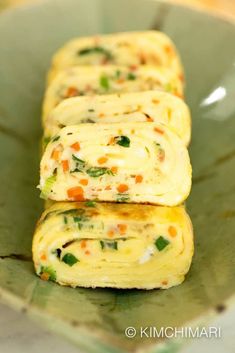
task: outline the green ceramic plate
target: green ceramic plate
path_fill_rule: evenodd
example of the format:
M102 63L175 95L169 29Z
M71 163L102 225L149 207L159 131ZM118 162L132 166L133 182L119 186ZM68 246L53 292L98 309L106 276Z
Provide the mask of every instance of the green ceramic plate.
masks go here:
M87 352L127 352L131 351L152 352L174 352L182 342L139 337L140 326L171 327L207 322L210 316L225 307L235 293L235 163L235 25L200 12L155 1L121 0L48 0L34 5L3 13L0 17L0 186L0 281L2 298L15 307L25 311L48 327L67 336ZM75 36L129 30L141 30L160 29L172 37L179 49L186 72L187 86L186 99L191 108L193 117L193 138L190 150L194 173L193 189L187 205L194 224L196 250L191 270L186 280L182 285L166 291L139 291L74 289L61 287L53 283L46 283L35 277L31 257L31 241L35 223L42 209L39 193L35 187L38 182L40 123L40 110L46 73L52 53L68 39ZM124 332L128 326L136 327L137 335L132 339L126 338Z

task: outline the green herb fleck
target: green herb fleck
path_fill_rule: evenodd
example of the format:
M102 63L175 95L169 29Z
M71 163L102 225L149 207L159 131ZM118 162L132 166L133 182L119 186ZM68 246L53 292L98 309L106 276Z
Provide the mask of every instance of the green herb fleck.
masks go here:
M67 218L68 217L64 216L64 224L67 224L68 222Z
M85 55L91 54L93 53L97 53L105 55L107 59L112 59L112 55L110 51L102 47L98 46L93 46L95 47L90 47L82 49L79 52L78 50L78 55L82 56Z
M48 194L51 192L54 182L55 184L56 179L56 175L54 175L46 179L45 183L42 189L41 188L40 198L45 199L47 199Z
M49 280L54 281L56 281L56 271L50 266L42 266L39 274L40 275L44 274L42 273L47 273L49 276Z
M43 147L45 148L50 141L51 141L51 137L48 136L47 138L46 135L43 139Z
M95 207L96 205L97 204L93 201L87 201L86 203L85 201L85 206L90 207Z
M101 240L100 243L102 251L104 249L109 249L118 250L118 245L117 241L105 241Z
M61 215L65 215L70 214L70 215L77 214L79 215L84 213L85 211L84 209L78 208L80 209L74 208L73 209L69 209L65 211L63 211L57 214Z
M107 76L103 75L100 77L100 85L103 89L108 90L110 87L109 82L109 78Z
M72 266L78 262L80 261L74 256L74 255L70 253L67 253L63 256L62 261L65 263L70 266Z
M85 161L82 160L77 157L73 154L72 155L72 159L74 160L80 164L84 166L85 165Z
M165 88L165 91L168 92L173 92L173 88L171 83L167 83L164 88Z
M59 134L58 136L55 136L52 140L52 142L58 141L60 138Z
M130 200L130 198L128 194L117 194L117 196L116 201L119 202L126 202Z
M155 244L156 246L159 251L161 251L170 243L167 239L162 236L160 236L156 239Z
M87 168L86 172L89 176L93 177L97 177L101 176L105 174L114 175L112 171L108 168L102 167L92 167L88 169Z
M88 109L88 112L95 112L95 110L93 109Z
M120 70L116 70L116 71L115 75L117 79L120 78L121 72Z
M134 73L130 72L127 74L127 79L130 80L135 80L137 77Z
M130 145L130 139L126 136L118 136L114 138L116 139L115 140L118 145L125 147L129 147Z

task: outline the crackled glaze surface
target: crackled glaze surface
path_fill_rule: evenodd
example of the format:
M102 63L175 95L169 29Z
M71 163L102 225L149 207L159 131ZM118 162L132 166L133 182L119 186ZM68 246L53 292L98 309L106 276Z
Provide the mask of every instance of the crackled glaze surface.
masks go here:
M0 123L1 165L0 174L1 196L0 223L0 272L1 294L11 305L28 311L31 316L36 317L45 325L64 334L87 351L106 352L122 352L140 349L156 352L159 348L157 339L124 339L124 329L128 326L166 326L185 325L194 320L207 320L208 311L213 312L234 295L235 287L234 277L235 215L234 201L235 121L234 87L235 81L235 48L234 43L235 25L191 10L159 3L155 1L118 1L101 1L51 0L44 3L2 14L0 20ZM42 209L35 186L38 182L40 123L40 109L44 86L44 80L52 53L68 39L78 35L87 35L110 31L159 29L167 33L175 42L180 52L186 72L186 99L192 111L193 121L193 137L190 149L193 168L193 189L187 204L194 226L196 251L191 269L183 285L164 291L122 291L100 289L96 290L64 288L52 283L45 283L34 275L31 257L31 242L35 222ZM176 347L172 341L166 345L167 351L175 351ZM132 11L138 4L138 11Z

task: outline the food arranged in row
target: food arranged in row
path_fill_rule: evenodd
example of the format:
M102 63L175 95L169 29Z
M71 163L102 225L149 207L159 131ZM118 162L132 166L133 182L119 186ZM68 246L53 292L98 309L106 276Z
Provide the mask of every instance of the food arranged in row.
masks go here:
M184 101L170 94L158 91L141 92L116 94L102 96L98 95L90 97L79 97L71 99L67 99L63 101L45 117L43 121L44 129L44 143L45 145L59 132L62 127L84 123L118 123L151 122L159 122L167 125L181 138L186 146L189 144L191 136L191 119L189 110Z
M41 161L40 176L41 174L40 186L43 197L58 201L81 201L88 200L111 201L121 201L139 203L148 203L169 206L175 206L183 202L189 194L191 186L191 167L187 149L180 138L170 129L165 125L158 123L147 123L88 124L83 124L65 127L48 143Z
M43 152L40 168L40 181L41 197L46 199L46 209L38 222L33 241L33 256L36 272L43 280L51 280L63 285L93 287L136 288L146 289L171 287L182 282L190 266L193 253L193 235L191 222L182 203L187 199L191 188L191 166L187 149L191 135L191 121L189 109L182 99L184 87L183 71L177 51L169 38L162 33L153 31L113 34L72 40L55 54L48 77L48 84L43 105Z
M34 261L37 274L43 279L56 281L62 285L93 287L138 288L142 289L163 288L168 288L182 282L190 266L193 249L193 239L191 222L183 206L175 207L166 207L146 205L136 205L113 203L101 203L89 201L81 203L74 202L56 203L45 211L38 222L33 244Z

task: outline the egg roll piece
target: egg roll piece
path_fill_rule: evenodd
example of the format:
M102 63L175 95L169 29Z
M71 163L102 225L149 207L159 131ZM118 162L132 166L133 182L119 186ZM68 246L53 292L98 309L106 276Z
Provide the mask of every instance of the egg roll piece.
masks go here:
M52 280L62 285L88 287L140 288L138 289L169 288L179 284L183 281L191 263L193 252L193 234L191 222L183 206L173 208L147 205L127 204L95 203L90 201L85 203L57 203L45 211L38 223L33 241L33 257L36 273L44 280Z
M40 187L43 197L58 201L75 201L92 200L130 202L158 204L168 206L174 206L183 202L189 194L191 186L191 167L187 149L181 139L170 128L163 124L151 122L142 123L90 124L75 125L63 128L48 144L42 158L40 168Z
M93 67L89 66L79 66L66 69L60 72L55 79L48 87L45 96L43 108L43 114L44 120L55 106L59 104L62 100L76 96L91 95L95 95L125 92L134 92L150 90L164 90L182 98L183 96L183 85L177 74L171 70L164 67L156 68L152 66L140 66L135 69L131 69L127 67L119 66L109 66L97 66Z
M181 138L187 146L189 144L191 136L191 119L190 112L184 101L168 93L156 91L145 92L118 94L99 96L70 98L60 103L48 116L44 123L45 135L45 143L63 127L83 123L100 123L145 122L160 122L168 124Z
M158 31L146 31L144 32L131 32L119 33L89 37L76 38L70 41L55 54L52 61L52 66L48 78L50 82L57 74L61 70L68 67L80 65L108 65L106 64L128 66L151 65L159 67L165 67L169 68L177 74L183 80L183 71L179 56L174 45L168 36Z

